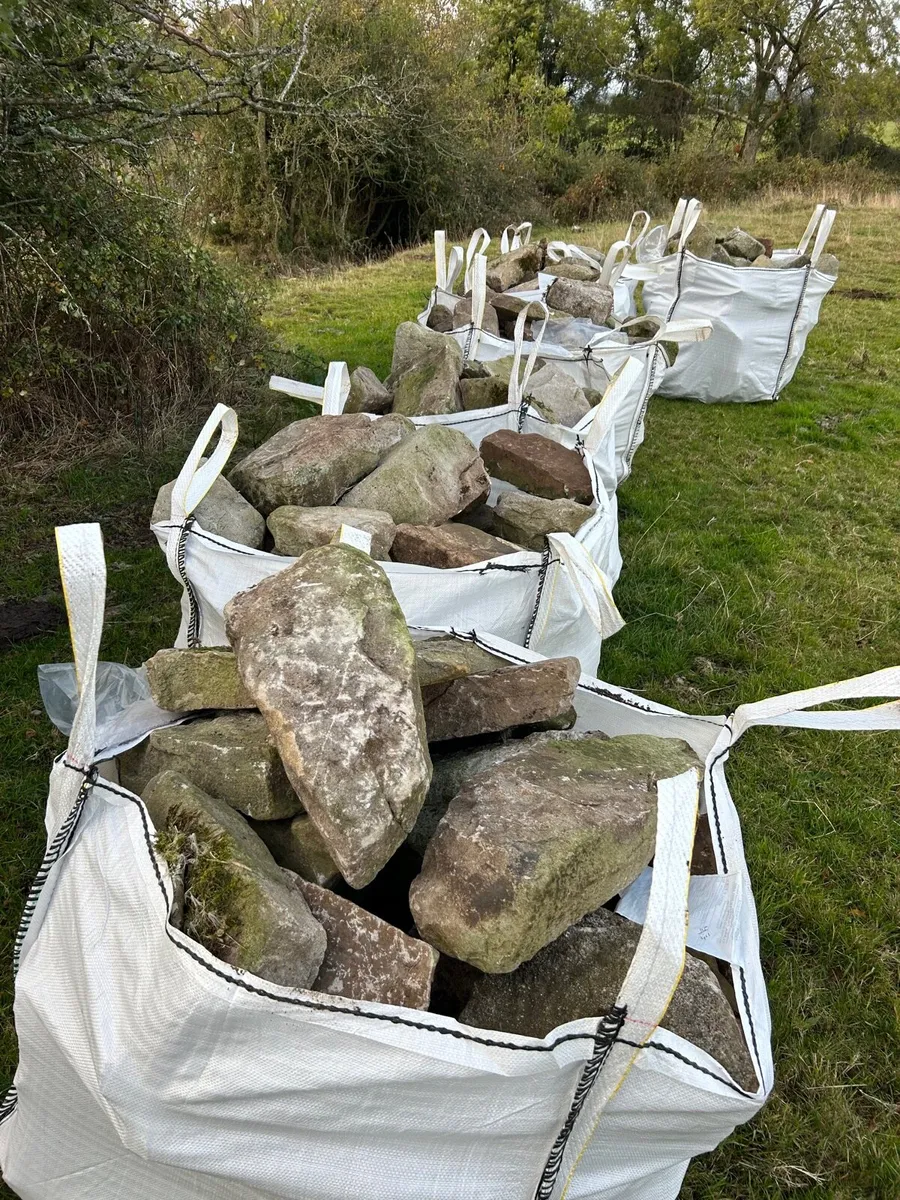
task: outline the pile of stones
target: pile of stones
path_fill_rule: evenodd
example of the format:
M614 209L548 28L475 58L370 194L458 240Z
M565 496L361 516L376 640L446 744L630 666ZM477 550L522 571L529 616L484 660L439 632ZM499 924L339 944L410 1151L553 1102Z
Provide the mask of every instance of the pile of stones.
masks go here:
M774 243L772 237L757 237L737 227L727 232L719 232L703 221L699 221L685 242L686 246L698 257L726 265L741 267L766 267L774 269L799 268L809 266L812 260L808 254L801 254L788 258L773 259ZM822 254L817 261L817 269L827 275L837 277L839 269L839 261L833 254ZM670 254L678 251L678 239L672 239L667 247Z
M224 610L229 647L160 651L146 664L153 698L164 708L191 715L189 722L158 730L119 759L120 782L143 798L172 880L171 922L222 960L276 983L354 1001L371 1001L439 1012L472 1026L542 1037L562 1022L601 1015L614 1001L635 949L640 928L614 912L617 896L648 866L654 852L657 780L700 765L688 745L678 740L574 731L578 661L564 657L515 666L470 639L441 636L413 642L384 570L362 551L341 543L308 549L293 565L233 598ZM756 1086L723 964L691 954L664 1024L712 1054L744 1087ZM715 872L707 828L695 852L694 873Z
M238 543L292 557L332 541L345 524L370 535L373 558L441 568L462 567L525 549L542 552L547 533L576 532L594 514L591 479L581 454L541 435L499 431L485 438L478 449L462 432L436 423L418 428L407 417L394 413L375 420L361 413L311 417L286 426L241 460L231 471L230 480L219 477L193 514L204 530ZM159 490L151 523L164 522L170 517L172 482ZM493 505L488 503L492 476L510 485Z

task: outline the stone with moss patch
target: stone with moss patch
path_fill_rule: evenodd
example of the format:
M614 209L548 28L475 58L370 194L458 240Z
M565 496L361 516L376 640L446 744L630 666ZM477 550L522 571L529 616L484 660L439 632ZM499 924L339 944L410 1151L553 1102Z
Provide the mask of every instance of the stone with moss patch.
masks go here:
M194 711L210 709L252 709L256 706L241 684L233 652L228 647L204 647L191 649L162 649L145 663L152 698L159 707L173 711Z

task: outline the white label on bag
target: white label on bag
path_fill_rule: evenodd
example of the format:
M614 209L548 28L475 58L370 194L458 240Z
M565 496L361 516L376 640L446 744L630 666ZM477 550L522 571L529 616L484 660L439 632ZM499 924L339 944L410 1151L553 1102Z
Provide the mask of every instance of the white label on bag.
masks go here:
M350 525L342 524L339 531L332 540L332 544L343 544L351 546L371 555L372 535Z

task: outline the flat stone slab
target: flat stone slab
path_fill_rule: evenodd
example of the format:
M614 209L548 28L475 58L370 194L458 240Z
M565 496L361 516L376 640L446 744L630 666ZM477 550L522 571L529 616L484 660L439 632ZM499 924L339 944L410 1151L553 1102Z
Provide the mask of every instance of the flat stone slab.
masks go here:
M238 463L230 474L233 483L265 516L283 505L326 506L334 504L352 486L376 468L387 452L413 433L415 427L404 417L393 413L374 421L361 413L311 417L288 425Z
M369 882L399 847L414 824L431 777L420 691L415 670L415 653L403 614L382 568L363 552L340 544L309 549L295 564L231 599L225 610L226 632L235 650L242 679L264 715L290 780L347 882L357 889Z
M148 782L143 798L158 833L158 848L175 851L179 834L189 855L186 866L183 929L213 953L234 966L286 987L307 988L314 984L326 952L326 933L311 911L302 892L285 875L246 822L231 806L209 795L178 773L166 770Z
M520 492L505 492L499 498L494 511L494 521L497 533L531 550L543 551L547 534L562 532L574 534L593 516L593 511L586 505L567 499L550 500Z
M341 498L341 506L372 508L388 512L397 524L440 525L485 500L490 493L490 481L478 451L470 440L461 432L438 424L431 424L419 429L387 455L379 467Z
M382 511L344 506L313 507L283 506L269 514L267 524L274 539L276 552L296 558L313 547L329 544L339 533L342 525L348 525L372 535L371 557L378 560L387 560L394 538L396 527L390 514Z
M211 709L239 710L256 708L255 703L244 688L239 676L234 655L230 648L218 647L205 647L192 649L164 649L159 651L145 663L151 695L154 701L160 708L177 712L195 711Z
M482 440L481 453L485 467L492 476L503 480L528 493L550 499L569 499L584 504L590 504L593 500L590 476L579 453L539 434L523 434L501 429Z
M425 526L404 524L397 526L391 556L394 561L418 564L437 568L450 569L483 562L496 557L518 552L520 547L460 522L455 522L434 526Z
M421 1010L429 1007L432 980L438 959L438 953L428 944L410 936L350 901L313 883L301 879L296 882L307 902L313 915L321 924L327 936L327 948L320 970L313 986L316 991L355 1000L373 1002Z
M470 737L568 717L573 704L575 690L580 674L580 664L575 657L542 660L525 666L510 664L503 660L489 670L474 671L446 683L435 683L421 689L429 742Z
M291 785L263 717L257 712L231 714L183 725L152 730L145 742L118 757L121 785L140 795L150 778L163 771L174 770L193 782L197 787L251 817L262 820L290 817L302 810L302 802Z
M480 976L460 1017L462 1024L542 1038L569 1021L602 1016L614 1005L637 947L642 927L602 907L582 919L530 960L509 974ZM757 1091L756 1074L738 1021L709 966L688 952L684 972L662 1022L662 1027L700 1047L718 1061L739 1085L749 1091Z
M426 849L421 875L411 885L410 904L420 935L440 950L492 974L512 971L585 915L606 903L637 877L653 856L656 824L656 781L700 764L685 742L638 735L609 739L600 734L545 733L522 740L522 753L470 777L451 801Z
M423 692L472 674L482 674L509 667L508 661L483 649L472 641L447 635L428 638L415 643L416 667L419 684Z

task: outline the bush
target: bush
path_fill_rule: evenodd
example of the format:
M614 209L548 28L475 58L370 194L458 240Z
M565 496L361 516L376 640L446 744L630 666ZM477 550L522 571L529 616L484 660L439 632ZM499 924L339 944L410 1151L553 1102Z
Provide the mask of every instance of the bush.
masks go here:
M556 204L555 211L558 219L565 222L604 220L627 217L638 208L652 209L656 198L652 169L642 160L614 153L603 156L594 163L600 167L594 174L569 188Z

